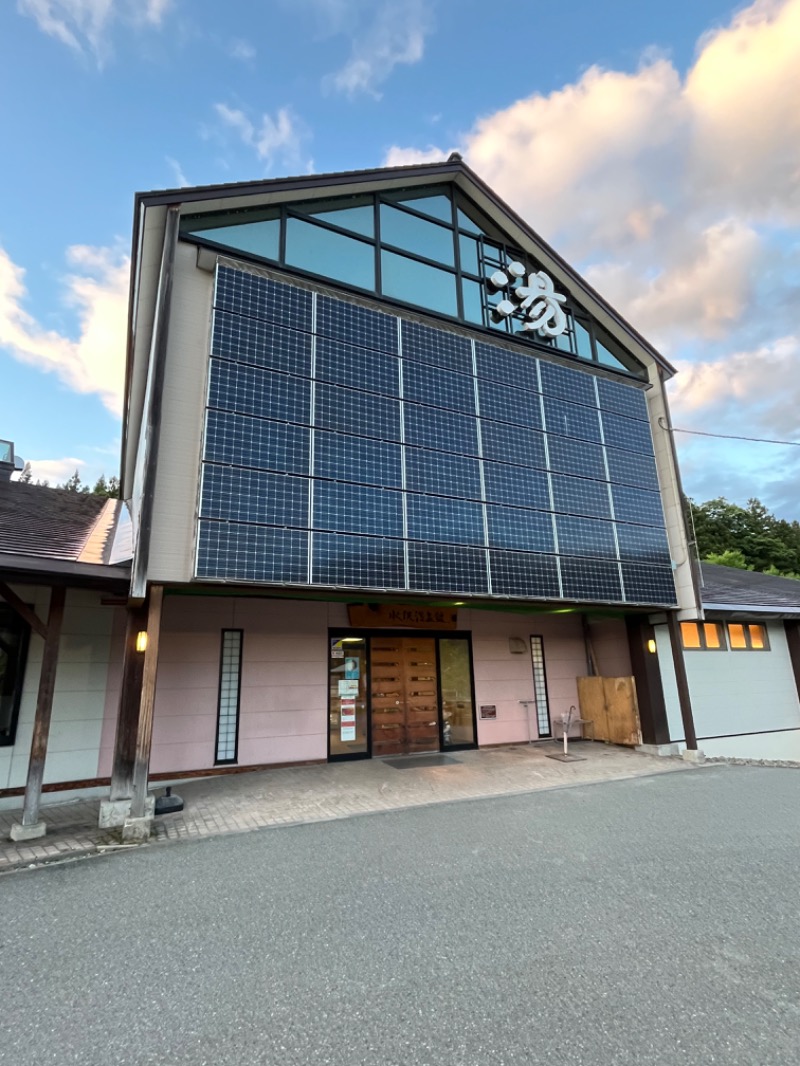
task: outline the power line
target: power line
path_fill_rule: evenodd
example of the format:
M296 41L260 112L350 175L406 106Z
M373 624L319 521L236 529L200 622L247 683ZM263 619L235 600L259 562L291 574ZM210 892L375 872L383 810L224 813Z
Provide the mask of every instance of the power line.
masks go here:
M673 433L681 433L721 439L727 439L758 443L766 443L787 446L795 446L800 447L800 441L791 441L744 436L686 429L668 426L663 417L659 417L658 422L661 427Z

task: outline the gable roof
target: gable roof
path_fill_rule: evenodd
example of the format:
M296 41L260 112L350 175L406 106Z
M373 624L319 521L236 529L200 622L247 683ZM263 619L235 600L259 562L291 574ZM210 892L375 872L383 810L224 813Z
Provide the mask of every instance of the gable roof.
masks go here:
M126 524L124 504L120 501L90 494L8 481L0 481L0 570L16 570L46 574L87 571L110 571L110 576L123 576L115 568L116 564L127 562L126 556L119 558L118 544ZM77 569L63 564L80 564Z
M700 565L703 581L700 591L703 604L706 609L740 613L759 613L800 615L800 581L792 579L703 562Z

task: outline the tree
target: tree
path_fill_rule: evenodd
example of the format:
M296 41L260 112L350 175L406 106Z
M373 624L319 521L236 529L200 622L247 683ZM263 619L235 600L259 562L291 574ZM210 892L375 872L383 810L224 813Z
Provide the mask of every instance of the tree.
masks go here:
M22 483L28 484L32 483L32 470L30 462L26 461L24 464L23 469L18 481Z
M688 500L699 556L705 560L743 568L793 577L800 572L800 523L776 518L759 499L751 498L745 508L732 503L723 498L716 498L699 505Z
M90 488L82 483L78 470L76 469L74 473L63 485L59 485L58 487L70 492L83 493L88 493Z

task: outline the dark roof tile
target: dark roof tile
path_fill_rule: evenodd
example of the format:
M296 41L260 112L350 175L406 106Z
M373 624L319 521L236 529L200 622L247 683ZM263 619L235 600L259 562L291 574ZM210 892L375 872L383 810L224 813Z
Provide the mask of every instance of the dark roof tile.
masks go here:
M78 561L89 538L96 526L107 501L104 497L8 481L0 481L0 553L61 560Z
M761 609L800 611L800 580L775 576L703 562L701 566L703 581L701 595L704 605L750 606L755 610Z

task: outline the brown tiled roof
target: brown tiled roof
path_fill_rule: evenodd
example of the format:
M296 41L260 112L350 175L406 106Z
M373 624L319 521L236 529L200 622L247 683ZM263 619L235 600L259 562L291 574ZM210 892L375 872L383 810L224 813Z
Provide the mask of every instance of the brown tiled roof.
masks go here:
M94 495L0 480L0 553L74 562L103 562L103 547L114 527L114 519L118 502Z

